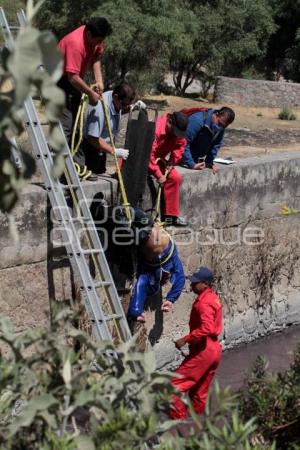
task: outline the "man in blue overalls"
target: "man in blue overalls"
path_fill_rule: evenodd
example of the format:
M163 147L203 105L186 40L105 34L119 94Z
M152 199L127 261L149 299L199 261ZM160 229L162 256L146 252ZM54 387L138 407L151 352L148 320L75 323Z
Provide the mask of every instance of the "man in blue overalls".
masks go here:
M194 112L196 108L190 110L190 113L187 109L182 111L189 116L189 121L186 133L186 137L187 143L185 147L182 159L180 164L191 169L198 170L202 170L206 168L211 168L214 174L217 170L214 161L223 143L223 139L225 130L234 120L235 114L231 108L223 107L219 110L209 109L205 111Z
M171 311L173 304L179 297L185 284L185 277L182 264L175 244L167 232L158 224L154 224L151 218L141 210L136 210L134 219L132 224L137 232L139 249L139 253L140 251L137 277L130 303L128 313L128 318L140 322L145 322L144 309L144 305L147 297L153 295L159 291L160 287L170 281L172 285L170 289L162 303L161 309L166 312Z

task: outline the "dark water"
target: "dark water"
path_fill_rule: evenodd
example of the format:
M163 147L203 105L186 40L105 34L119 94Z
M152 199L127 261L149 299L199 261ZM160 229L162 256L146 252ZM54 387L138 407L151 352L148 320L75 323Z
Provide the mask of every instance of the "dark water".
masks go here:
M251 371L251 369L257 356L264 356L269 362L268 370L273 373L282 372L288 368L293 358L293 353L296 348L297 344L300 344L300 326L295 326L287 329L280 333L272 334L258 341L240 346L238 348L223 352L222 359L217 372L216 378L222 387L230 386L232 391L239 389L243 384L244 380Z

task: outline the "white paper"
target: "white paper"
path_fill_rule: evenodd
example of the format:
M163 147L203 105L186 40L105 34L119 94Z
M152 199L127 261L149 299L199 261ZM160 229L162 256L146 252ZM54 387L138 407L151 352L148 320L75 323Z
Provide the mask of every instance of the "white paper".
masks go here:
M231 159L221 158L215 158L214 160L214 164L215 163L225 164L228 165L236 163L236 161Z

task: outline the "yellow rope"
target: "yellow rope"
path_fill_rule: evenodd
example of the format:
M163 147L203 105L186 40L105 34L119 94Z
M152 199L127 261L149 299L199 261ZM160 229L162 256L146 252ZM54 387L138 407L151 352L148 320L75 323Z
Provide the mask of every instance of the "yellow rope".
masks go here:
M71 153L73 157L77 152L81 143L83 136L83 121L86 104L88 97L86 94L82 94L76 117L73 128L71 142ZM75 146L75 141L77 129L78 127L79 134L78 141L76 145Z
M164 229L164 231L169 237L171 242L171 246L170 251L167 256L166 256L164 260L160 260L159 262L155 263L150 262L147 260L146 259L146 264L152 267L157 267L161 266L167 262L172 256L174 252L175 248L175 244L173 240L169 234Z
M116 154L116 150L112 133L110 125L110 123L106 106L104 100L103 96L101 94L100 98L104 114L106 125L108 132L110 140L110 143L113 150L113 153L116 169L117 174L120 187L122 199L122 205L125 209L125 212L130 225L132 219L130 207L127 196L123 179L118 163L118 160Z
M157 196L156 203L155 211L156 213L156 219L154 220L160 220L160 209L161 197L162 187L159 183Z
M114 160L122 197L122 205L125 209L126 216L130 224L132 220L131 214L130 204L128 200L122 175L118 164L118 160L116 154L116 150L112 133L110 123L106 106L102 94L100 98L104 114L106 125L108 132L111 144L113 151ZM83 136L83 126L84 112L88 98L87 94L82 94L80 104L77 113L73 129L71 143L71 153L73 157L76 154L81 143ZM88 175L84 173L85 174L81 174L79 164L76 168L77 172L79 176L85 178L80 178L83 180L87 179L91 174L91 170ZM75 146L75 140L77 128L79 128L79 136L77 144ZM93 84L91 87L93 88Z

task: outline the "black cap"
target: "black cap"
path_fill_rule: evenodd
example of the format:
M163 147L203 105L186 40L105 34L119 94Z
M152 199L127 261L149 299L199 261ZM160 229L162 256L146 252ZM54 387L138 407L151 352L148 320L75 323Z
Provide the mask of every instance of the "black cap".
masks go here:
M132 225L138 228L151 227L153 227L154 223L152 217L141 209L139 208L135 208L133 211Z
M193 283L203 282L212 283L214 279L214 275L212 271L209 268L205 267L200 267L190 276L187 277L187 280L188 279Z
M143 211L142 209L136 208L133 211L132 224L132 228L134 232L135 240L135 245L143 245L149 238L151 234L153 226L154 226L154 222L151 216Z
M188 117L184 114L181 112L175 112L171 115L172 123L172 129L174 134L178 137L185 137L188 124Z

